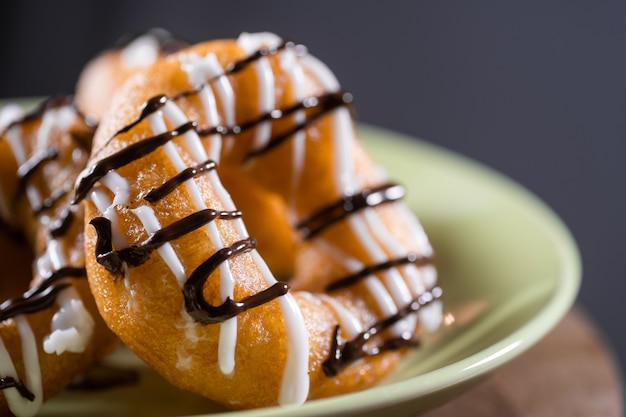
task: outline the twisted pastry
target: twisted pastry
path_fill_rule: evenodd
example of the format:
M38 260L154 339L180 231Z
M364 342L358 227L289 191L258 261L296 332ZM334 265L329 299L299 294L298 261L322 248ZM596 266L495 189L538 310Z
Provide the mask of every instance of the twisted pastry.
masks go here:
M409 346L416 345L422 328L433 329L439 325L441 310L431 247L419 223L400 200L404 194L365 153L353 129L349 108L351 97L342 91L332 73L303 47L267 34L243 34L239 39L203 43L168 56L131 78L117 93L96 134L90 162L77 181L74 202L85 201L86 218L85 243L88 275L101 315L131 350L174 384L237 409L291 403L363 389L390 372ZM275 222L289 230L274 237L281 244L264 246ZM275 267L292 276L288 282L277 281L271 271ZM293 247L293 260L271 252L280 247Z
M0 304L0 415L32 416L36 413L44 400L62 391L74 378L115 346L117 339L100 318L88 285L84 263L82 206L70 206L72 187L77 175L84 167L89 154L93 128L75 108L67 96L44 101L37 110L23 116L14 114L0 136L0 216L4 222L3 229L21 230L32 251L34 257L31 286L26 292L28 281L19 281L10 272L3 276L2 290L10 286L10 297ZM25 255L16 254L16 258L5 258L10 262L24 262Z

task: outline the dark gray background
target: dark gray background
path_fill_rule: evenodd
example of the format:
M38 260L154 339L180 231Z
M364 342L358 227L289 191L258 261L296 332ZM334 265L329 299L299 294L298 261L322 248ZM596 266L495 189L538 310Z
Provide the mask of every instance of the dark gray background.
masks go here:
M624 331L626 250L625 228L626 148L626 1L429 1L310 1L220 2L198 1L106 1L2 1L0 20L0 98L46 95L73 91L75 81L85 61L123 35L159 25L192 42L219 37L234 37L243 31L269 30L307 45L310 51L328 63L345 87L355 95L358 120L419 137L477 159L522 183L549 204L567 222L579 244L585 270L579 303L585 307L616 349L623 363L626 356L626 335Z

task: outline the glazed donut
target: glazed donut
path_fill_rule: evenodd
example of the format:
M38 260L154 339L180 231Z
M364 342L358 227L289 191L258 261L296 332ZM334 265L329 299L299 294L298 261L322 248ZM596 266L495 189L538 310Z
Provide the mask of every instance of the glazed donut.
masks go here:
M114 47L101 53L88 62L81 72L76 87L76 101L79 107L86 115L95 120L99 120L109 106L115 90L136 72L152 64L161 57L185 47L187 43L175 37L164 29L154 28L138 35L128 35L119 40Z
M382 169L369 158L355 134L349 108L352 96L343 92L330 70L302 47L271 34L261 33L199 44L163 58L149 68L136 74L118 91L95 136L90 161L76 182L74 202L85 202L85 248L88 276L102 317L129 348L172 383L236 409L301 403L306 400L364 389L387 375L408 349L418 343L420 331L437 329L441 316L441 292L432 262L433 252L420 224L402 201L403 187L390 183ZM278 281L264 258L277 260L288 281ZM271 250L278 247L293 247L293 259L283 260ZM288 231L271 237L271 224L288 225ZM288 240L278 245L263 246L271 238Z
M75 108L69 97L59 97L45 101L31 113L22 116L15 114L0 135L0 211L4 231L20 231L31 250L34 258L30 286L27 280L17 280L25 274L14 276L6 272L16 269L17 265L3 265L5 273L2 280L13 281L1 285L4 302L0 303L0 415L32 416L37 413L43 401L63 390L76 376L117 345L117 339L100 318L88 285L84 263L82 206L70 204L74 181L87 162L94 129ZM20 252L4 258L4 263L26 265L29 257Z

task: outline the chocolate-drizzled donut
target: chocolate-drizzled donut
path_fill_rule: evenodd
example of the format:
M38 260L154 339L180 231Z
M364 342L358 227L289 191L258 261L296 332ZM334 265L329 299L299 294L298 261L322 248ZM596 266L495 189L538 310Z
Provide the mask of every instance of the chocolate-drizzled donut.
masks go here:
M34 256L32 281L2 283L1 288L14 287L9 298L0 303L0 415L32 416L36 413L44 400L60 392L80 373L113 348L118 340L109 330L98 314L86 277L83 244L83 214L81 205L70 205L73 185L77 175L84 167L88 157L94 128L76 109L69 97L57 97L44 102L32 112L25 115L17 115L0 131L0 213L3 231L19 232L28 243ZM4 267L3 281L14 281L20 277L6 273L13 269ZM19 262L24 256L3 259L5 263Z
M241 35L239 39L203 43L169 55L130 79L118 92L95 137L91 159L76 183L74 202L85 201L87 271L101 315L130 349L174 384L235 408L301 403L308 399L339 394L368 387L388 373L410 346L418 345L421 330L437 328L441 315L440 293L432 260L432 249L419 223L401 200L404 188L390 182L383 171L366 154L355 134L350 114L351 96L343 91L329 69L300 46L266 33ZM270 252L281 245L264 247L274 223L289 230L274 237L293 249L293 259ZM279 282L272 272L275 261L289 278Z

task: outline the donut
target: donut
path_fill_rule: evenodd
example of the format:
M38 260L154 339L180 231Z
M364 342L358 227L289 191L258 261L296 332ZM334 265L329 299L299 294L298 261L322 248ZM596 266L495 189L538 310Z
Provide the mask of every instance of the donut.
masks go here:
M302 46L269 33L243 34L237 39L203 42L169 55L134 75L118 90L95 135L90 161L76 181L74 203L85 203L85 250L87 273L101 316L127 346L171 383L235 409L301 404L307 400L367 389L389 373L411 347L418 346L421 333L438 328L442 309L433 251L420 223L403 202L404 188L390 181L383 169L368 156L354 130L351 112L352 96L342 90L332 72Z
M169 32L160 28L154 28L136 35L128 35L121 38L113 48L103 51L87 63L79 76L76 87L76 95L75 99L81 111L94 120L99 120L108 107L115 90L136 72L152 64L161 57L178 50L185 46L186 42L174 36Z
M3 276L0 295L4 301L0 303L0 415L32 416L36 414L44 401L62 391L74 378L115 347L119 341L99 316L86 276L83 242L84 227L82 205L71 205L73 183L88 159L94 128L74 106L70 97L64 96L43 101L33 112L23 115L13 108L3 112L5 121L11 116L0 135L0 216L2 223ZM14 239L16 234L21 236L21 244ZM5 246L14 248L5 253Z

